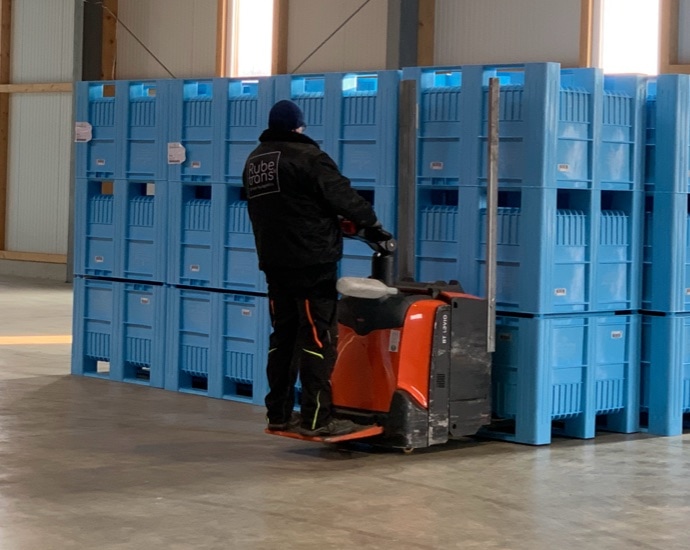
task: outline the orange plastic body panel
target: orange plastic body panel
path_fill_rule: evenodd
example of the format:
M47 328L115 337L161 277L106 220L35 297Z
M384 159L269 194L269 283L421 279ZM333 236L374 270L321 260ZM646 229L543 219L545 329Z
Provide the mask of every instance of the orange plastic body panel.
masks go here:
M341 325L339 329L338 358L332 377L333 403L338 407L380 412L389 412L393 393L399 389L407 392L422 408L428 408L429 378L429 366L432 350L432 343L435 315L438 307L445 305L442 301L430 299L411 303L402 328L376 330L364 336L356 334L351 328Z

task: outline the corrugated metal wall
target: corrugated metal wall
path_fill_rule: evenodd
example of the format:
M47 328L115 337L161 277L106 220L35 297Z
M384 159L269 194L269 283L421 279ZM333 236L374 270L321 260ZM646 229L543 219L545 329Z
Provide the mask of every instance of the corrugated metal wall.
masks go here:
M72 110L72 93L12 94L10 104L7 235L6 249L15 251L66 254L69 211L69 192ZM12 6L12 41L11 78L14 83L43 82L70 82L72 78L75 4L73 0L14 0Z
M200 77L212 77L215 73L217 0L118 0L118 17L152 52L171 71L175 78ZM119 24L117 30L117 79L156 78L171 78L167 71Z
M567 66L576 66L579 60L580 0L436 0L435 31L435 65L447 65L557 61Z
M381 70L386 67L387 28L388 18L388 2L380 0L374 0L368 4L299 69L298 73L338 71L356 71ZM325 38L363 4L362 0L290 0L289 7L288 65L288 72L292 72Z

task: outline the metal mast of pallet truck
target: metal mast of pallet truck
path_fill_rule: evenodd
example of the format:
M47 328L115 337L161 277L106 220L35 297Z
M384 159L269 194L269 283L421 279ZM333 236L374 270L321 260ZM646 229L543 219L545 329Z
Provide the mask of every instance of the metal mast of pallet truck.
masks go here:
M491 353L495 351L496 286L497 211L498 191L498 170L499 136L498 126L499 120L500 92L500 86L498 78L491 78L489 82L488 99L488 134L487 145L488 149L486 222L487 246L486 256L487 260L485 285L487 296L487 352Z

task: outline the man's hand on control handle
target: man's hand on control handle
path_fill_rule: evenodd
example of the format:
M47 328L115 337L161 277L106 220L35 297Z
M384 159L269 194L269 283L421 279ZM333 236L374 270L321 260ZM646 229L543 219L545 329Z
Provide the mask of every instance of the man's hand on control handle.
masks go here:
M384 230L380 222L377 222L374 226L366 227L362 228L361 231L364 238L368 241L376 243L390 240L394 237L389 231Z

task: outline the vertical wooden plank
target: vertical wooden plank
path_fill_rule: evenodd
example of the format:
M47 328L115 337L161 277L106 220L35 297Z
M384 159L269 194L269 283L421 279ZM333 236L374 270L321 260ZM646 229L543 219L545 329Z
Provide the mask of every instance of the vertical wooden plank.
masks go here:
M435 0L419 0L419 24L417 41L417 52L418 66L430 66L434 64L435 23Z
M287 67L288 51L287 53L288 43L288 0L274 0L273 19L272 54L272 61L271 74L285 74L288 72Z
M593 0L581 0L580 40L579 61L579 67L592 67L592 45L593 23Z
M118 0L103 0L102 46L101 55L101 80L112 80L116 79L116 58L117 42L116 38L118 5Z
M228 12L228 2L231 0L217 0L217 24L216 47L216 77L227 77L227 56Z
M0 250L5 250L6 244L7 204L8 182L8 153L9 131L9 94L3 92L0 96ZM0 84L8 84L10 80L11 18L11 0L0 0Z
M677 70L678 64L679 19L679 0L661 0L660 5L660 25L659 48L659 73L665 73L682 72ZM682 71L683 72L690 72L690 70Z

